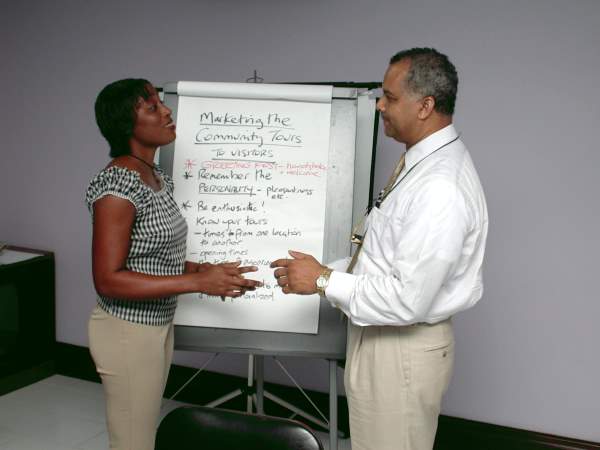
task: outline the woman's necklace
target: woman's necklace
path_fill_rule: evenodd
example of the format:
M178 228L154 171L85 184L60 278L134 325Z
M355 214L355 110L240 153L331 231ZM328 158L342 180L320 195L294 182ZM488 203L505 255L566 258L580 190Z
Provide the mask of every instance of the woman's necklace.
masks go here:
M154 178L160 188L161 182L161 181L156 172L156 167L154 164L150 164L141 158L138 157L132 154L128 154L125 156L128 156L138 160L151 169Z

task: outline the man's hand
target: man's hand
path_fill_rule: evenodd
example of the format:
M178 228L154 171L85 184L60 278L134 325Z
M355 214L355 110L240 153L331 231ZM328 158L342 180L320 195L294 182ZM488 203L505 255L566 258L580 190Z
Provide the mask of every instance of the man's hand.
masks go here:
M309 294L313 294L317 292L316 285L316 280L321 273L326 267L320 264L313 256L299 252L290 250L289 253L293 259L279 259L271 263L270 268L277 268L273 274L277 280L278 285L282 287L282 291L286 294L292 293L305 295Z

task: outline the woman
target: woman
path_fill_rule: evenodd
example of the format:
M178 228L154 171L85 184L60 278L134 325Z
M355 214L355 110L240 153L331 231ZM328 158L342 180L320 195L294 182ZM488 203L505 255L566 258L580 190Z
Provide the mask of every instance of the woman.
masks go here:
M90 350L105 390L110 449L123 450L149 450L154 448L155 433L161 402L173 351L173 319L178 293L201 292L211 295L237 297L261 284L256 281L245 279L242 274L257 270L256 267L239 267L239 263L201 264L184 261L187 227L173 198L173 182L153 161L157 147L171 143L176 137L171 112L160 100L153 86L144 79L125 79L109 84L99 94L95 104L96 119L101 132L110 145L111 163L92 179L86 193L86 201L93 218L93 277L99 303L92 313L89 324Z

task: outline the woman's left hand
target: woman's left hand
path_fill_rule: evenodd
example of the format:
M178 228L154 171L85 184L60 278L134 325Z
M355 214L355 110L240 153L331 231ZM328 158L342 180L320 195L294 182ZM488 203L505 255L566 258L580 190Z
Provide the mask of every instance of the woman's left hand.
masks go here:
M184 273L191 273L202 272L210 268L213 264L207 262L201 263L197 263L189 261L185 261L185 264Z

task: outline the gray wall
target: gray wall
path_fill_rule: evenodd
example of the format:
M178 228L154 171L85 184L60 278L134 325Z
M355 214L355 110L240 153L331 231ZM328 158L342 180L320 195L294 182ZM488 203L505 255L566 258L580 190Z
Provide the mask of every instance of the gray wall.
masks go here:
M83 204L83 191L90 177L108 161L107 149L93 122L92 105L98 90L106 83L125 76L145 76L158 85L173 80L243 81L255 68L268 81L381 80L389 55L404 47L430 45L448 53L458 67L461 79L456 123L475 160L488 197L490 215L490 235L485 268L486 290L481 304L455 318L458 348L454 378L445 402L444 414L586 439L600 441L600 397L596 382L600 379L597 272L599 203L596 197L600 159L595 139L600 117L600 92L596 82L600 68L600 3L593 0L468 1L314 1L187 1L171 2L106 0L101 2L35 1L2 2L0 29L2 105L1 115L0 241L55 251L57 267L57 339L70 344L87 345L86 320L95 300L90 273L90 220ZM287 360L300 382L312 389L326 389L326 366L322 361ZM378 153L376 184L381 187L402 148L386 139ZM245 358L234 354L214 363L213 370L245 374ZM176 363L199 364L207 355L177 354ZM267 365L268 380L283 381L272 364Z

